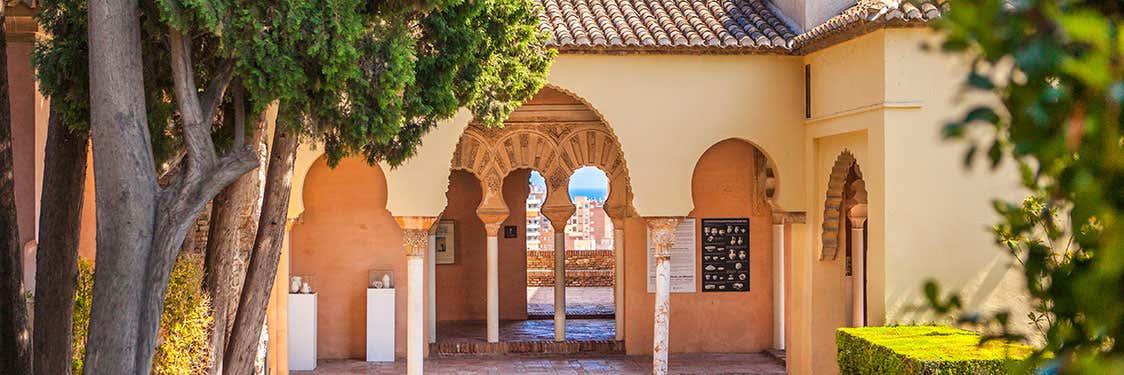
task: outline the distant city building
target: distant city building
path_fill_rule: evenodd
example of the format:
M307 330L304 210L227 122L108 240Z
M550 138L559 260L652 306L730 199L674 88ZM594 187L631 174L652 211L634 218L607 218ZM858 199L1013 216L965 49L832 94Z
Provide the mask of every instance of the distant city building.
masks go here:
M565 228L566 238L566 249L571 250L613 250L613 236L612 223L603 209L604 201L584 196L571 197L576 210L567 223ZM553 228L546 217L541 214L541 209L546 197L546 191L545 186L531 183L526 205L526 245L528 251L543 250L554 250L553 238L554 234Z

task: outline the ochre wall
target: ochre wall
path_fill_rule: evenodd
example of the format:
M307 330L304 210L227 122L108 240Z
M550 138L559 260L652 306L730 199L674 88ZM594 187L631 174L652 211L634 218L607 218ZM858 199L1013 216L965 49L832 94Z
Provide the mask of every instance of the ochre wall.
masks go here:
M95 187L92 158L92 151L87 153L87 161L86 176L84 181L83 202L81 217L81 227L79 241L79 256L92 260L95 259L96 249L96 210Z
M21 245L36 238L36 139L36 96L35 77L30 65L30 52L33 48L33 44L26 41L12 41L7 44L9 98L11 119L13 166L15 178L15 194L19 235Z
M318 357L323 358L364 358L366 351L366 290L368 269L389 269L394 271L396 328L396 355L404 357L406 340L407 282L405 252L402 247L402 232L392 216L385 208L387 197L384 177L380 168L367 165L361 158L346 158L334 169L330 169L323 158L312 167L305 184L306 210L291 232L291 275L312 275L312 288L318 293Z
M695 293L671 293L670 338L670 352L754 352L768 349L772 343L772 223L770 210L760 208L763 202L751 195L753 183L753 146L741 140L727 140L713 145L698 161L692 181L695 210L689 216L696 218L696 233L701 230L701 219L749 217L750 221L750 292L701 292L701 241L696 243L695 255L697 283ZM626 317L626 349L629 354L647 354L651 353L654 304L654 294L646 292L646 224L642 218L626 219Z
M773 159L781 171L789 171L779 183L778 201L785 210L803 210L805 186L802 175L804 139L799 125L803 114L803 71L800 57L765 55L665 55L661 54L597 55L562 54L553 62L548 83L576 95L602 116L619 140L627 163L637 214L644 216L683 216L692 210L690 179L697 159L714 143L734 137L750 140ZM464 110L453 119L446 121L425 136L417 154L400 167L387 172L388 188L393 198L387 208L398 215L436 216L446 205L443 196L447 170L457 143L471 117ZM304 171L323 149L309 146L299 151L293 187L298 191ZM290 207L290 217L297 215L302 208L300 195L295 195Z
M11 128L11 141L15 199L19 242L23 255L23 266L25 270L23 279L25 288L34 288L35 248L29 242L35 240L37 231L38 191L42 161L41 155L37 150L42 145L37 133L38 98L34 73L30 65L30 53L34 46L28 39L8 36L7 41L7 67Z
M475 212L482 196L480 182L470 173L458 170L450 172L447 195L448 205L440 219L455 221L455 263L447 265L436 264L436 319L440 321L451 320L486 320L486 246L485 227ZM499 238L499 271L500 319L527 319L526 292L525 209L530 171L522 170L509 174L503 182L504 198L511 213L503 225L515 225L519 227L517 239Z
M1026 317L1029 301L1022 272L1006 250L997 246L989 228L1000 220L990 204L993 199L1020 202L1028 193L1020 187L1017 167L1007 159L996 171L989 170L986 158L980 158L972 169L963 168L965 142L945 142L940 135L943 124L961 116L984 97L958 96L966 71L968 59L918 51L923 43L934 43L932 34L921 30L904 29L886 32L887 100L899 101L918 100L925 104L916 110L887 112L885 116L885 231L884 274L886 323L904 323L937 319L931 314L921 314L909 308L924 301L921 285L927 279L936 279L944 290L960 290L967 308L985 311L1010 310L1015 329L1034 335Z

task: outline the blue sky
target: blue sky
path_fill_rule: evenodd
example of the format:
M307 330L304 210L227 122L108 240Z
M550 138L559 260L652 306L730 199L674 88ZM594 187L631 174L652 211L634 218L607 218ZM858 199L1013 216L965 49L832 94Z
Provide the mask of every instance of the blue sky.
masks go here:
M603 199L607 195L608 183L607 175L599 169L594 167L583 167L572 174L569 184L571 199L577 195L596 195L596 198ZM540 187L545 186L545 179L537 171L533 171L530 179L530 183Z

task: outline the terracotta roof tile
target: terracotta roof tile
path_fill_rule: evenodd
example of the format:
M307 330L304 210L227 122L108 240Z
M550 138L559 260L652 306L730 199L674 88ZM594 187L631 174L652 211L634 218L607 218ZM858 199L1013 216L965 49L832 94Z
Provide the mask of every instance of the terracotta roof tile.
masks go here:
M789 41L797 36L771 9L766 0L538 0L542 5L540 17L541 28L552 36L551 45L563 50L635 51L642 50L773 50L788 51Z
M820 25L805 31L791 40L790 47L799 52L805 52L816 49L873 29L888 26L906 27L911 26L922 26L941 17L948 6L946 0L922 0L914 2L903 0L859 0L858 3Z

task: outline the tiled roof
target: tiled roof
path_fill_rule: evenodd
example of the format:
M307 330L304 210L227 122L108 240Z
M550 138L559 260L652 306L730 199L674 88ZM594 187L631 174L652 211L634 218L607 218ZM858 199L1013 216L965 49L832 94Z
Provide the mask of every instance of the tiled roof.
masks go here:
M945 0L921 0L915 3L905 0L863 0L820 25L798 34L777 15L776 10L767 0L538 0L541 4L540 27L552 36L551 45L563 51L592 52L620 52L671 51L731 53L797 53L817 49L875 29L890 26L897 27L920 26L940 17L946 6Z
M787 50L789 41L796 36L785 23L774 14L765 0L539 0L543 7L540 17L542 28L553 36L552 44L562 50L587 50L618 51L715 49L720 50Z
M840 14L829 19L821 25L814 27L795 37L791 43L792 48L809 49L814 49L826 44L831 44L835 40L852 36L856 33L863 33L869 30L889 26L921 26L941 17L942 13L948 8L945 0L924 0L913 2L902 0L859 0L857 4L845 10Z

